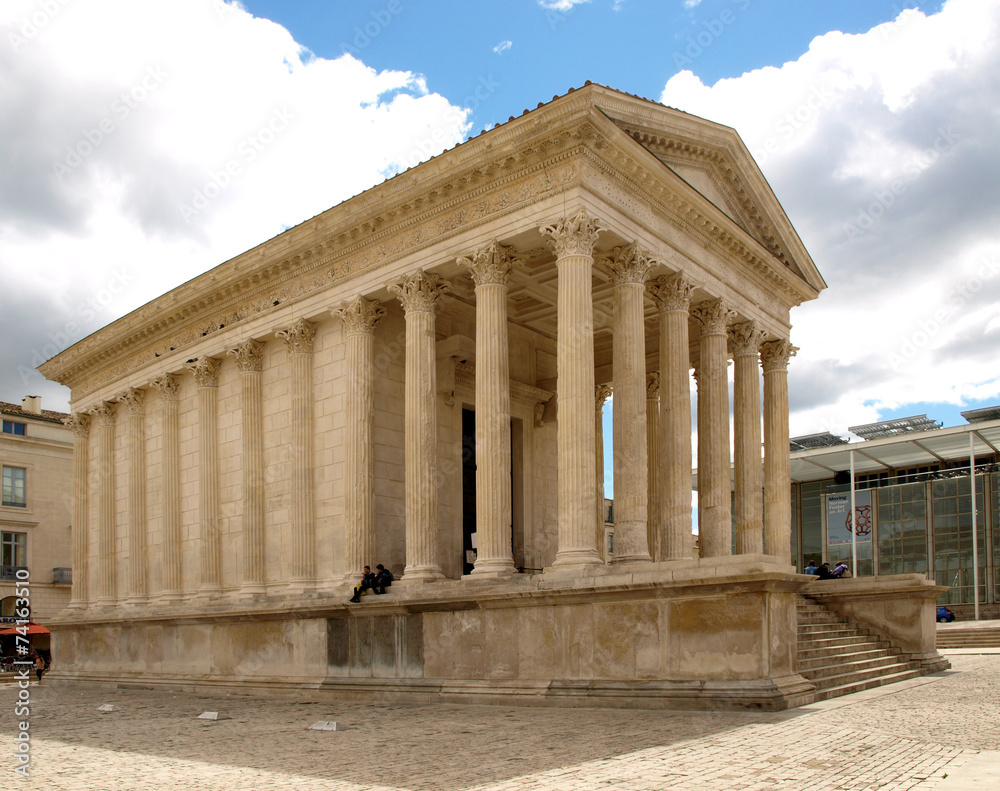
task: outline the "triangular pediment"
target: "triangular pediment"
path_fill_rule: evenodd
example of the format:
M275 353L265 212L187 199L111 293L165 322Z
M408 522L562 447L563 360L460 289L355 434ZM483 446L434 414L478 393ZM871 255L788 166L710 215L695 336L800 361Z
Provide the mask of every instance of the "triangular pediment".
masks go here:
M789 270L818 290L825 288L825 283L772 190L735 130L657 103L604 88L594 102L608 118L668 169L713 205Z

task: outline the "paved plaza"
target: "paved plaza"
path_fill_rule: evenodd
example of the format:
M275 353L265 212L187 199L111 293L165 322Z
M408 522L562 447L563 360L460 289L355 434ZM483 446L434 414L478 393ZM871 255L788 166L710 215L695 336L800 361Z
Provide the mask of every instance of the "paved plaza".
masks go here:
M61 685L54 680L30 687L31 776L25 779L13 772L16 684L1 686L4 788L60 791L222 790L301 789L311 791L459 790L464 791L576 791L583 789L730 791L741 789L913 789L943 791L1000 788L1000 649L989 655L959 650L947 653L953 669L938 674L789 711L774 713L711 713L342 702L306 702L137 690L112 691ZM348 730L316 731L307 728L319 720L335 721ZM195 719L204 711L218 711L231 718L212 722Z

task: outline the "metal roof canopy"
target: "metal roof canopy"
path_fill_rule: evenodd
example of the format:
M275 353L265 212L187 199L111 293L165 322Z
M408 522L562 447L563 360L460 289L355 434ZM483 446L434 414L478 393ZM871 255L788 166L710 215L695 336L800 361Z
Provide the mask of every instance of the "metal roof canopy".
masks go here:
M1000 454L1000 419L959 426L916 432L836 446L816 448L792 452L790 456L791 481L796 482L822 480L834 477L837 472L849 470L852 450L856 476L895 469L937 464L947 461L961 461L968 467L970 432L974 435L976 455Z

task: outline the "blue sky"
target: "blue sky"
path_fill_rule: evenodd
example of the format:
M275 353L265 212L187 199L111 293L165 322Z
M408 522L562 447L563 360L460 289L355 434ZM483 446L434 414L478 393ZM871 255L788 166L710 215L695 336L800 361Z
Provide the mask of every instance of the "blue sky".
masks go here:
M961 424L960 410L1000 403L1000 222L1000 5L993 0L949 0L945 3L807 2L784 0L524 0L504 3L397 0L318 2L192 0L3 0L0 17L0 400L18 403L25 394L42 394L46 408L69 409L69 392L33 370L45 359L162 293L404 169L590 79L736 128L830 286L819 298L792 311L792 341L801 348L789 371L793 436L925 412L946 425Z

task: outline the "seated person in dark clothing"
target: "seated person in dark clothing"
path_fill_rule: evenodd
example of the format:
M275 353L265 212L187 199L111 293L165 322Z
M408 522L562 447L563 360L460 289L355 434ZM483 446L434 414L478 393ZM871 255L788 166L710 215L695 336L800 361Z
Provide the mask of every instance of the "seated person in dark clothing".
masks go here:
M816 569L816 574L819 579L832 579L834 578L829 566L829 562L824 562Z
M360 602L360 597L366 590L374 588L376 577L371 571L370 567L366 565L364 569L363 577L360 585L354 587L354 596L349 601L355 603Z
M391 585L393 578L392 572L387 569L381 564L377 564L372 587L375 594L385 594L385 588Z

